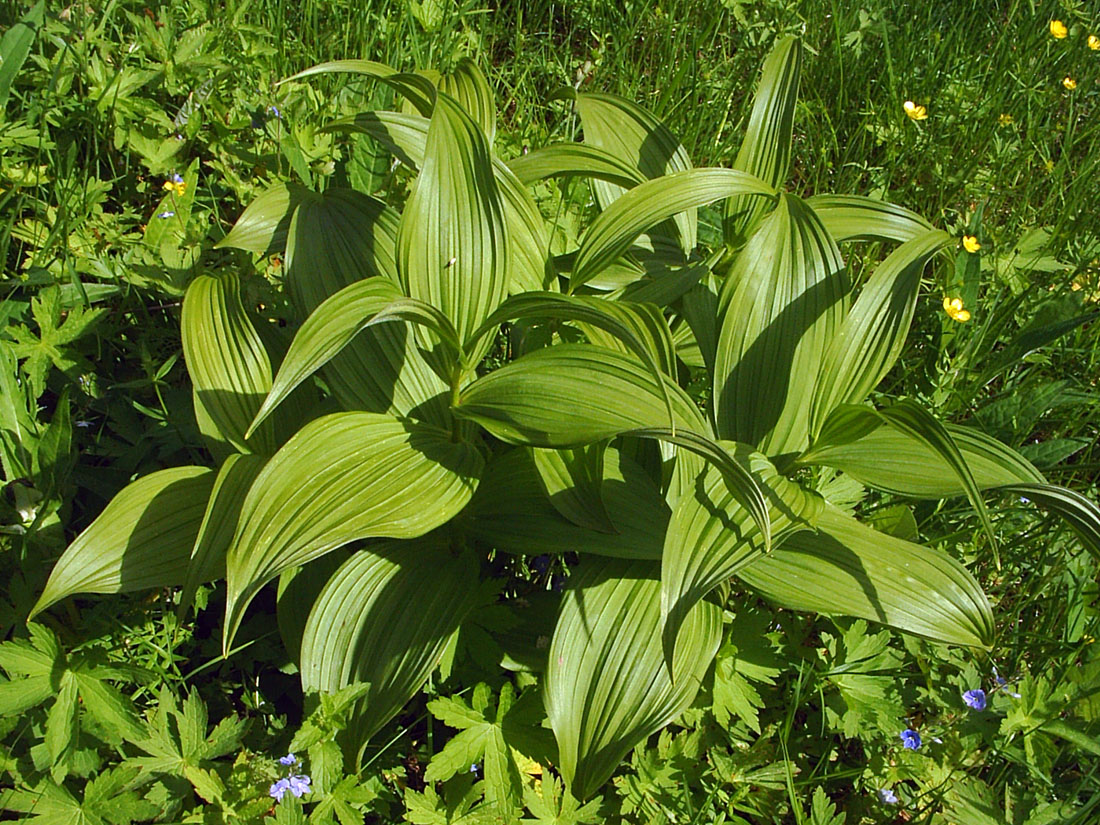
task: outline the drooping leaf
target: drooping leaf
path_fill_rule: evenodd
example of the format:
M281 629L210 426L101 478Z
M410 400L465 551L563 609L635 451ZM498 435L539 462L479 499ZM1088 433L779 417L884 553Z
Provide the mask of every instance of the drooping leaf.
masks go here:
M438 308L449 318L464 344L506 296L508 288L509 253L502 202L485 137L478 126L450 96L440 92L428 131L423 164L403 213L397 236L398 269L408 295ZM485 355L491 342L486 341L471 355L472 364Z
M624 253L642 232L666 219L691 208L701 206L722 198L740 194L775 195L775 190L763 181L743 172L714 168L696 168L670 174L641 184L623 194L591 223L581 240L570 278L570 291L591 280Z
M887 241L906 243L934 231L934 227L924 218L909 210L891 203L862 196L829 194L812 196L805 201L812 208L835 241L839 243L852 240Z
M30 618L63 598L76 593L115 593L178 585L184 581L189 560L215 479L215 473L208 468L189 466L158 471L140 478L121 490L98 517L69 546L55 565L42 593L30 614Z
M237 531L227 557L228 592L224 644L227 650L248 604L263 585L285 569L305 563L349 542L370 537L415 538L445 523L467 504L484 463L476 449L463 441L452 441L449 433L427 425L399 421L390 416L368 413L335 413L308 423L270 459L251 487L243 505Z
M271 387L271 365L266 351L241 302L239 284L235 275L198 275L187 288L181 319L181 332L184 356L193 387L196 408L201 406L215 430L203 433L217 442L228 442L237 452L269 454L274 451L276 442L273 427L269 425L258 430L248 439L245 435L253 418Z
M283 252L286 247L287 235L293 214L302 201L315 196L304 187L292 182L279 182L266 189L250 202L225 237L216 244L214 249L228 247L241 249L257 254L271 255Z
M828 414L841 403L861 403L892 367L903 348L916 305L921 274L926 264L935 254L954 240L946 233L933 229L903 244L880 264L865 285L825 351L824 361L818 374L812 408L811 435L815 437Z
M809 442L809 406L824 356L845 316L846 279L839 250L813 212L798 197L783 195L777 208L760 225L736 259L719 296L720 326L714 371L713 410L719 437L752 445L770 457L804 450Z
M311 610L302 641L301 668L303 689L333 692L354 682L370 683L369 689L358 705L353 724L359 751L379 728L398 712L426 680L442 654L445 645L472 605L470 594L477 589L476 566L472 559L454 554L438 539L380 542L353 554L325 585Z
M1000 488L1005 492L1013 493L1061 517L1070 527L1093 556L1100 558L1100 507L1083 495L1075 491L1059 486L1036 482L1030 483L1013 483Z
M570 577L568 590L550 646L544 696L547 712L559 749L559 770L575 798L585 799L606 782L632 747L676 718L690 705L721 641L722 610L706 600L697 604L684 621L670 673L664 662L660 638L660 587L656 563L587 558Z
M774 187L779 187L787 178L790 160L793 123L799 88L802 48L801 42L793 37L785 37L777 40L762 67L745 136L732 168L754 175ZM727 245L733 248L740 247L751 234L755 225L769 206L765 199L747 194L739 194L726 200L723 229Z
M862 618L945 643L987 648L993 643L994 627L991 609L980 587L961 564L943 552L882 534L829 506L815 518L816 532L802 531L792 534L780 547L743 568L736 575L776 604L793 609Z
M326 73L342 73L359 74L374 78L384 83L406 98L422 116L431 116L435 95L435 86L428 78L415 73L400 73L387 65L370 60L348 59L321 63L297 73L285 79L281 83L291 82Z
M507 162L508 166L522 183L530 185L551 177L571 177L582 176L607 181L625 189L633 187L646 179L637 166L623 159L619 155L590 144L578 143L563 143L540 148Z

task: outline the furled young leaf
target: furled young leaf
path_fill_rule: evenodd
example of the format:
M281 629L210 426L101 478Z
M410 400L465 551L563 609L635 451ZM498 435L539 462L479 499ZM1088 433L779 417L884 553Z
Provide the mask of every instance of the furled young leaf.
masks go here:
M555 510L572 523L580 527L605 533L615 533L616 529L607 511L602 494L604 474L604 444L594 444L589 446L560 450L531 448L532 461L545 494Z
M734 169L746 172L777 188L786 180L789 168L794 115L798 96L802 49L801 41L793 37L785 37L777 40L762 67L745 136L733 165ZM733 248L740 247L751 234L755 225L768 207L767 200L742 193L726 200L723 226L726 243Z
M184 357L193 386L195 406L203 409L216 430L204 433L216 441L229 442L237 452L270 454L275 448L274 432L270 425L257 431L248 439L244 436L271 386L271 365L266 351L241 302L239 284L235 275L208 276L199 274L189 285L185 296L181 320L181 329Z
M402 295L396 285L384 278L371 278L350 284L328 298L313 311L296 334L280 367L270 392L258 411L249 431L254 430L304 380L339 354L361 332L377 324L407 322L422 325L438 335L443 348L439 361L457 369L460 358L460 344L456 333L449 320L433 307Z
M99 516L69 546L57 562L41 595L31 612L30 618L63 598L76 593L115 593L178 585L184 581L189 560L215 479L215 473L210 469L190 466L158 471L138 479L120 491Z
M954 240L940 230L930 230L903 244L878 266L864 287L831 341L827 343L824 360L817 378L811 414L811 435L815 437L828 414L842 403L861 403L892 367L902 350L914 314L921 274L929 259Z
M573 266L570 281L570 291L591 280L628 250L640 233L666 219L692 208L705 205L719 199L739 194L754 194L774 197L775 189L754 176L739 171L716 168L696 168L674 173L640 184L622 195L592 222L582 238Z
M272 457L253 483L243 505L237 531L227 557L228 592L224 644L227 650L248 604L263 585L285 569L306 563L350 542L371 537L415 538L448 521L467 504L484 464L475 447L452 439L449 433L427 425L399 421L390 416L370 413L335 413L309 423Z
M690 705L721 641L722 610L707 601L699 602L684 621L670 673L665 664L660 637L660 588L657 564L607 559L586 559L569 579L569 589L551 642L544 696L548 715L558 743L560 771L574 797L582 800L603 786L632 747L676 718Z
M496 131L496 109L493 93L485 76L474 62L467 57L462 57L456 63L452 71L441 76L438 88L455 100L464 111L468 113L484 134L489 146L492 147Z
M635 168L642 179L652 179L693 168L687 152L667 126L650 113L631 101L615 95L599 93L575 94L575 105L581 120L585 143L598 147ZM674 216L678 244L685 255L695 248L697 237L697 209L693 206ZM621 185L596 177L593 186L601 208L605 209L626 191Z
M355 711L353 729L359 751L379 728L398 712L426 680L438 662L445 645L472 605L470 594L476 587L476 566L470 558L454 554L440 539L380 542L353 554L322 589L309 615L302 640L301 667L303 690L333 692L357 681L371 685Z
M366 279L387 279L398 285L395 246L399 216L382 202L349 190L330 190L323 198L300 205L292 221L287 246L287 282L290 294L303 319L316 310L325 300L347 286ZM420 353L411 329L403 324L381 324L358 333L323 369L323 374L334 395L345 408L410 416L446 427L450 419L446 407L448 385L437 376Z
M781 546L738 571L737 576L775 603L792 609L862 618L945 643L987 648L993 643L994 627L991 609L980 587L961 564L943 552L881 534L830 506L816 517L816 532L804 531L793 533Z
M398 227L397 246L398 269L407 294L438 308L449 318L464 343L504 299L508 291L509 256L504 211L486 139L480 128L453 98L441 92L437 99L427 137L423 163ZM486 341L470 358L474 363L484 356L491 342Z
M806 202L812 208L835 241L839 243L852 240L887 241L906 243L933 231L934 227L924 218L909 210L891 203L861 196L828 194L809 197Z
M714 373L713 408L719 437L752 445L770 457L804 450L809 442L809 406L825 353L845 315L846 279L839 251L813 212L798 197L783 195L777 208L760 225L736 259L719 295L720 327Z
M253 253L270 255L284 252L290 223L294 212L303 200L318 197L301 185L291 182L279 182L265 190L249 203L225 237L216 244L215 248L231 247L245 250Z

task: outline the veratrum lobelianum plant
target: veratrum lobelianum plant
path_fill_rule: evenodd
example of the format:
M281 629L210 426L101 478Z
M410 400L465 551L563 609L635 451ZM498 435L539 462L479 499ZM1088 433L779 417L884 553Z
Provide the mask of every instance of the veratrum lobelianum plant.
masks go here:
M449 74L403 73L367 60L322 64L293 79L328 72L358 73L389 84L418 112L371 111L328 127L370 135L418 174L402 212L360 191L276 185L248 207L221 245L263 253L286 250L285 289L303 320L273 379L273 359L241 303L237 278L199 274L186 290L181 331L198 422L217 467L186 466L152 473L127 486L60 557L34 613L74 593L108 593L181 585L184 610L201 583L226 577L225 651L257 592L276 577L283 595L317 559L341 548L346 559L321 585L279 600L280 620L306 690L331 692L355 682L369 683L346 744L353 755L418 691L470 609L485 553L579 553L544 649L523 665L541 673L544 707L558 745L554 763L577 799L593 795L634 745L673 720L691 703L722 640L732 578L786 608L860 617L945 643L988 649L995 631L990 606L974 578L949 554L876 531L827 501L813 486L838 470L872 488L918 499L967 495L996 548L982 492L1008 491L1064 516L1094 553L1100 551L1100 512L1082 496L1050 484L1019 454L975 430L943 424L911 400L878 410L865 400L898 358L914 313L923 269L955 240L904 208L864 197L824 195L804 199L785 191L802 47L784 38L767 57L735 168L694 168L678 139L646 110L613 95L567 91L582 124L583 141L553 145L507 161L493 152L497 113L487 80L468 59ZM590 178L600 210L570 254L550 255L550 232L527 187L544 178ZM837 244L866 240L896 247L861 284L852 284ZM724 242L713 252L697 246L697 207L724 203ZM510 324L512 361L491 372L481 366L503 324ZM689 367L705 370L710 389L704 410L684 390ZM317 417L320 376L331 412ZM496 765L501 781L518 781L518 771Z

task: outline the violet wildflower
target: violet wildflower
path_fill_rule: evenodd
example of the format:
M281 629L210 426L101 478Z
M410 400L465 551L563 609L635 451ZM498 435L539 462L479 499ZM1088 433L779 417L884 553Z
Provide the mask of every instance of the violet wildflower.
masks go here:
M919 733L913 729L907 728L900 733L900 737L903 743L903 747L907 749L916 750L921 747L922 741Z
M878 798L884 804L898 804L899 801L897 796L893 790L889 788L882 788L878 789Z
M986 708L987 702L986 692L982 689L978 688L964 692L962 697L965 704L970 708L977 711L982 711Z
M279 763L285 766L290 766L296 764L298 760L293 753L289 753L285 756L278 759Z
M296 775L292 774L287 779L288 787L295 797L300 797L310 792L311 778L307 775Z
M269 791L269 795L277 801L281 801L285 793L290 788L289 780L286 778L282 778L271 785Z

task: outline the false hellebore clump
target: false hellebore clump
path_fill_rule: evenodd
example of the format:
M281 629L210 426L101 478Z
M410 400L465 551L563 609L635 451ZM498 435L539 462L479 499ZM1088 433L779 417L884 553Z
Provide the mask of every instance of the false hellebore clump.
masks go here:
M278 352L248 317L236 277L197 275L187 290L180 323L197 419L213 466L183 466L152 473L126 486L58 561L35 612L71 595L181 586L184 610L202 583L226 578L223 648L228 652L255 595L278 578L280 624L306 691L334 692L353 683L366 684L341 743L352 759L425 683L471 608L487 554L578 554L579 560L522 651L509 654L508 665L536 673L556 748L550 759L578 800L597 792L632 748L690 706L723 639L723 614L751 592L790 609L859 617L948 644L989 648L994 626L989 602L972 576L951 555L879 532L827 500L817 489L839 470L867 487L920 500L967 496L997 552L983 492L1005 491L1065 517L1087 545L1100 547L1099 513L1086 499L1049 483L1025 458L980 431L942 423L912 400L876 408L867 398L899 357L916 308L923 269L958 241L903 207L864 197L826 194L805 198L785 191L802 48L789 38L778 42L763 66L746 135L732 168L695 168L676 137L646 110L613 95L568 91L584 140L551 145L508 160L495 152L496 108L485 76L465 59L450 74L402 73L366 60L322 64L295 77L350 71L385 83L407 102L406 111L369 111L327 127L370 136L417 175L402 209L352 189L275 186L249 205L221 246L285 255L285 291L301 322L287 350ZM530 190L544 179L589 178L599 209L572 250L551 255L551 231ZM869 241L892 249L869 275L854 284L838 246ZM718 202L724 219L716 250L700 248L697 209ZM507 358L484 364L504 325L508 330Z

